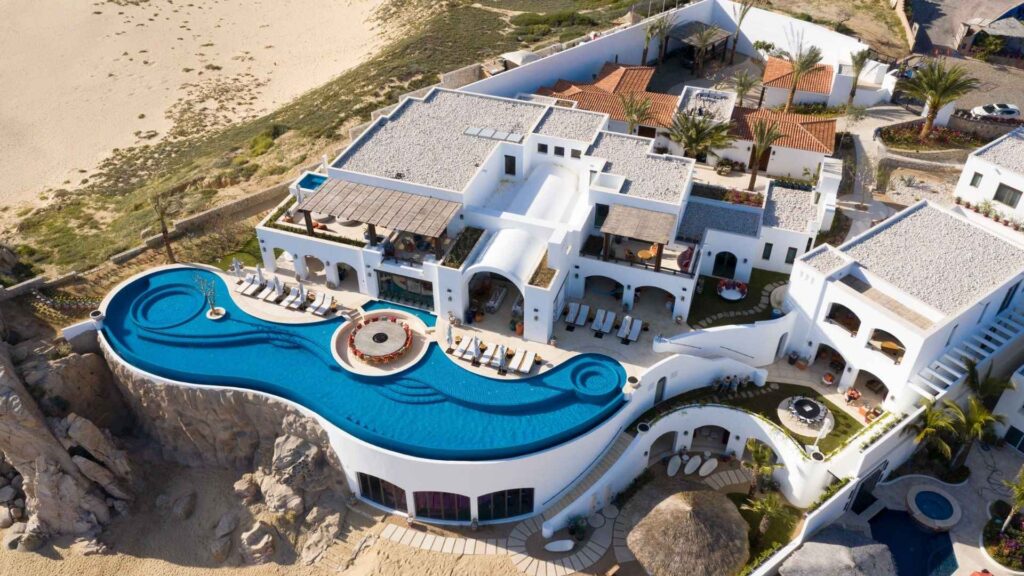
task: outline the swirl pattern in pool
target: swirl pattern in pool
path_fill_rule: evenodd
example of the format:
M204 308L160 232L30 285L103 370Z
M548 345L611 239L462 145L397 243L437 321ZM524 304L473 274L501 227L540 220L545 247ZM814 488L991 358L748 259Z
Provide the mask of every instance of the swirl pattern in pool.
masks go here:
M598 354L582 354L541 375L515 381L480 376L455 365L435 343L416 365L399 374L383 378L357 375L340 367L331 352L331 337L344 320L333 319L307 324L285 324L266 321L247 314L234 303L224 282L209 271L173 267L132 280L113 295L106 308L103 333L114 352L129 364L160 377L192 384L231 386L273 394L305 406L348 433L380 447L415 456L447 460L484 460L514 457L540 451L576 437L603 422L623 405L624 368L615 360ZM196 286L195 275L215 282L218 305L227 311L226 317L215 321L205 318L205 299Z

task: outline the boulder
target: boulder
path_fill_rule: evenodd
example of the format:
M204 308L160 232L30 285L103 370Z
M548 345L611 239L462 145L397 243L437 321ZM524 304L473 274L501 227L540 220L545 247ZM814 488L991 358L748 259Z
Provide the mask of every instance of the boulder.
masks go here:
M14 523L15 519L12 509L5 506L0 506L0 530L4 530L11 527Z
M227 560L231 550L232 542L230 536L221 537L213 539L210 544L210 551L211 557L215 562L222 563Z
M334 543L336 536L340 533L343 517L340 512L331 512L316 506L307 516L307 522L313 527L308 531L306 540L300 553L300 562L304 565L312 565L324 556L328 548Z
M47 541L47 536L45 528L39 523L37 519L30 519L25 525L24 531L17 546L17 550L23 552L31 552L39 549Z
M215 528L214 529L214 535L216 538L220 538L231 535L237 528L238 524L238 515L231 511L228 511L222 515Z
M88 478L99 485L102 489L115 498L122 500L132 500L133 497L129 490L122 485L114 475L114 474L103 466L81 456L73 456L72 460L82 473Z
M249 473L247 473L234 483L233 489L236 495L246 504L250 504L259 499L260 493L260 488L253 475Z
M17 493L15 489L9 485L0 488L0 504L4 504L11 503L16 499Z
M26 529L26 523L15 523L10 528L5 531L0 545L2 545L2 549L9 550L17 550Z
M84 537L75 539L70 546L70 549L83 556L87 556L108 554L112 551L106 545L95 538L88 538Z
M173 517L179 520L184 520L191 517L195 509L197 500L197 495L193 490L176 499L173 504L171 509L171 513Z
M10 485L16 490L20 491L23 487L24 481L23 477L19 474L17 474L12 477L10 481Z
M129 429L132 424L129 411L120 392L114 384L111 372L102 356L91 353L81 354L73 353L55 360L49 360L44 357L35 362L30 370L25 372L25 382L42 392L41 406L48 415L62 417L69 413L75 413L95 423L98 427L119 432Z
M65 419L67 426L67 437L103 464L119 478L127 481L131 481L131 473L126 454L116 448L108 436L89 420L71 412Z
M263 494L265 503L269 511L277 513L289 513L296 517L301 516L304 509L303 498L290 486L281 482L275 476L264 476L260 481L260 489Z
M241 553L246 562L250 564L262 564L270 561L274 553L275 545L274 532L272 527L264 521L257 521L250 529L241 535Z
M271 470L274 476L284 483L293 486L301 486L320 475L321 453L319 448L304 439L291 435L284 435L277 438L275 442Z

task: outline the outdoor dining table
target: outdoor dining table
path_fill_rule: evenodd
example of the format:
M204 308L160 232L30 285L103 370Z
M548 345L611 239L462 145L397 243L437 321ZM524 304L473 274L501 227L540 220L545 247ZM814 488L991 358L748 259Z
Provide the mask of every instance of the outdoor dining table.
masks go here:
M811 421L816 421L824 417L824 407L819 403L809 398L798 398L793 403L791 410L794 414L801 418Z
M648 249L640 250L637 253L638 258L645 261L654 258L654 253Z

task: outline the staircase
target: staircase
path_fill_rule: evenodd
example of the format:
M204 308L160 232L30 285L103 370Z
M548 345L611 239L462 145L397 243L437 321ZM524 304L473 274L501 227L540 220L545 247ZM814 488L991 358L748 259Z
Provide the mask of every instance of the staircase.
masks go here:
M572 489L565 493L552 505L545 511L542 517L545 522L550 520L573 503L597 483L618 460L631 444L635 437L623 430L606 451L576 483L572 485Z
M911 378L910 387L925 398L935 399L967 375L967 361L972 359L977 365L1024 334L1024 310L1015 307L1005 310L994 318L989 324L974 332L963 340L947 348L942 355Z

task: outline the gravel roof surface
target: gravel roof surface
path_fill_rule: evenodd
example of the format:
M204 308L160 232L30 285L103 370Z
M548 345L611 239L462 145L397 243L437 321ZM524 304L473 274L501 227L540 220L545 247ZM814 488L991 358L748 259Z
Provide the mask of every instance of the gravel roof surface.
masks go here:
M735 93L711 89L687 86L682 95L679 108L689 114L696 114L713 117L716 121L725 122L730 121L737 97Z
M634 137L602 131L588 154L608 160L603 171L623 176L627 180L622 193L632 196L675 203L680 202L694 161L653 155L649 154L651 139Z
M801 232L808 232L813 229L813 223L817 215L817 209L813 202L813 192L786 188L777 185L772 187L766 202L762 223L766 226Z
M847 260L839 251L832 247L826 245L809 253L802 258L803 261L822 273L826 274L846 264Z
M603 127L605 119L603 115L583 111L557 107L552 107L543 119L535 131L538 134L581 141L591 143L595 139L598 130Z
M500 140L464 134L468 128L479 128L526 136L534 126L546 108L538 104L487 97L473 94L438 90L431 93L425 101L410 100L385 123L374 127L364 140L350 148L333 167L383 177L401 179L425 185L461 192Z
M842 249L869 271L903 291L944 313L951 314L983 297L1024 268L1024 249L1005 240L964 219L926 203L908 209Z
M977 156L1002 167L1020 174L1024 174L1024 128L1018 128L989 145L976 154Z
M702 240L705 232L708 228L754 237L759 236L761 214L725 203L716 201L705 201L691 197L686 206L677 236L689 240Z

